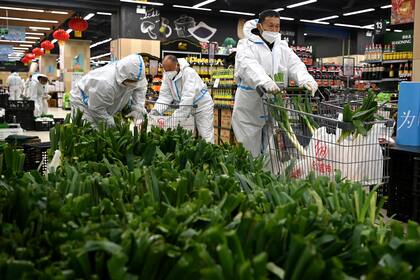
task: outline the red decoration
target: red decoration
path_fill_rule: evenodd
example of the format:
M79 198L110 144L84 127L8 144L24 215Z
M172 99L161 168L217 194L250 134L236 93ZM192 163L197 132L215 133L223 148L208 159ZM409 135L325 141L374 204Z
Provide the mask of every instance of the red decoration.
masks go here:
M35 55L31 53L29 53L25 55L21 60L25 65L26 67L34 58L35 60Z
M75 32L75 37L79 38L82 37L82 32L86 30L88 27L88 22L85 20L79 17L74 17L76 18L71 19L68 24L69 28L73 29Z
M33 54L31 53L29 53L25 56L27 56L30 61L31 61L37 57Z
M23 62L25 66L27 66L30 60L29 59L27 56L24 56L21 60L22 64Z
M44 55L44 51L40 48L34 48L32 51L33 54L37 57Z
M51 41L47 40L46 40L41 43L41 48L43 48L46 54L50 54L51 50L54 49L54 45Z
M58 40L59 42L59 44L64 44L64 42L70 39L70 36L65 30L61 29L57 29L53 34L54 39Z

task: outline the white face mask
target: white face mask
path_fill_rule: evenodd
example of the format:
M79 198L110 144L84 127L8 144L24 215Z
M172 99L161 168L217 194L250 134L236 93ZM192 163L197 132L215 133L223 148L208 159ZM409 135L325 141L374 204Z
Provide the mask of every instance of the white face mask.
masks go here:
M278 32L273 32L267 31L263 31L261 35L265 41L266 39L266 41L271 44L275 42L279 36L281 34Z
M130 81L124 81L123 83L126 87L131 88L137 88L139 86L139 82L137 81L134 82Z
M165 75L168 79L174 79L178 73L177 71L167 71L166 70Z

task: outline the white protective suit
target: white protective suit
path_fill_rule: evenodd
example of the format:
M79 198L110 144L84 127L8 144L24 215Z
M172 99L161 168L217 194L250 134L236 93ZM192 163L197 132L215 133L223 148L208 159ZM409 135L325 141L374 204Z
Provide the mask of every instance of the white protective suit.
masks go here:
M24 86L23 80L21 78L18 73L12 73L7 79L6 84L9 88L9 99L12 100L17 100L21 99L21 96L23 92Z
M287 83L290 78L296 81L300 87L307 83L316 84L315 80L308 72L306 67L299 58L279 36L275 42L272 51L259 36L252 33L252 30L256 29L258 20L247 21L244 27L245 38L239 41L237 48L235 71L235 78L238 86L235 97L235 101L232 119L232 125L236 139L255 157L262 155L267 153L268 142L272 137L267 125L266 124L267 117L263 107L262 99L256 91L256 86L265 84L270 81L275 74L280 73L284 73L284 81Z
M138 112L142 115L147 113L144 107L148 83L145 74L145 65L142 57L137 54L132 54L116 62L91 71L81 78L77 84L77 88L72 90L70 99L73 113L78 109L83 112L83 118L94 125L104 121L108 126L115 126L114 115L119 112L132 100L132 112ZM129 87L123 84L126 79L138 81L136 87Z
M177 59L181 70L173 79L164 76L161 87L159 97L154 108L159 114L163 114L168 107L166 104L176 104L180 106L173 114L173 118L186 118L192 113L195 119L195 124L200 136L206 141L210 143L214 143L213 112L214 104L212 98L208 91L207 87L195 70L191 68L188 62L184 59Z
M49 95L47 94L45 89L45 85L43 85L39 82L38 77L42 76L47 78L47 76L40 74L33 74L32 78L28 85L27 92L29 98L34 101L35 105L34 115L35 117L39 117L44 114L44 115L48 113L48 103L45 101L49 99Z

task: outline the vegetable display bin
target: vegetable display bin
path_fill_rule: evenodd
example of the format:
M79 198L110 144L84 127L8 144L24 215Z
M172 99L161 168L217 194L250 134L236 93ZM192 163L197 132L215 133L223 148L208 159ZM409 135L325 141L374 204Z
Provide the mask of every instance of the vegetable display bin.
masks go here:
M396 141L398 145L409 146L420 146L420 83L410 82L402 82L400 85L400 90L398 104L397 136Z
M48 163L48 151L51 146L50 142L43 142L39 143L24 144L23 147L25 156L24 171L39 170L43 175L47 171Z

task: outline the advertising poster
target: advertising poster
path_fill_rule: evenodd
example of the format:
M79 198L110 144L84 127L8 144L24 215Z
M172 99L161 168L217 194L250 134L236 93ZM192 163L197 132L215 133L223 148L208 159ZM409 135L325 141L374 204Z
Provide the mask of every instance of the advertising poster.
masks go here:
M415 0L392 0L391 22L392 25L395 25L414 22Z

